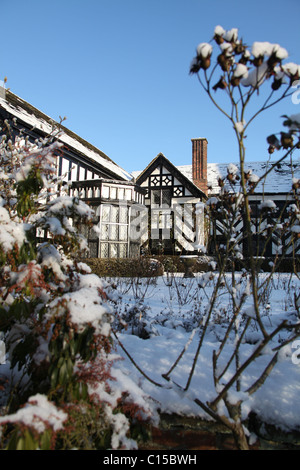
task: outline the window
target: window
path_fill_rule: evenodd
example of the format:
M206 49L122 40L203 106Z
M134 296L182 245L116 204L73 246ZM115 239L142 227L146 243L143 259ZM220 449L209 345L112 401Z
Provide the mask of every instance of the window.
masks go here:
M170 207L171 205L171 190L169 189L159 189L161 190L156 189L151 191L151 204L154 204L158 206L166 206Z
M129 222L128 210L127 206L122 206L103 204L100 219L100 256L104 258L112 258L127 257L128 234Z
M110 243L101 242L100 245L100 257L103 258L126 258L127 256L127 243L116 243L108 242Z
M169 190L163 189L161 192L161 204L164 205L171 206L171 191Z
M133 213L135 219L139 219L137 213L141 213L141 206L144 202L144 193L135 185L129 184L124 185L104 180L99 180L82 182L82 185L77 182L72 185L71 190L74 196L83 197L83 199L89 199L89 204L96 204L94 208L95 212L95 216L93 219L93 228L86 224L82 223L80 227L80 233L84 235L88 242L90 251L85 255L91 257L127 257L130 253L139 253L141 242L141 236L139 222L133 221ZM60 159L60 171L62 171L64 161L69 169L69 161L65 159ZM77 167L78 173L83 172L82 168Z
M110 188L110 199L117 199L117 188L112 186Z
M160 190L152 190L151 193L151 203L157 205L161 205L160 202Z

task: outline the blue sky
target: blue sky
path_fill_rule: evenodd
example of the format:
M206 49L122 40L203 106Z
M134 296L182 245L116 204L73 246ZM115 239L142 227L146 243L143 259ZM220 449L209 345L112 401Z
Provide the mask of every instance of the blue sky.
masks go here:
M231 126L210 102L195 77L189 75L189 67L198 43L211 41L215 26L220 24L226 29L237 28L245 42L250 45L255 41L278 43L289 51L289 61L300 63L300 0L251 0L244 2L233 0L53 0L15 0L9 1L0 0L1 18L0 79L7 77L7 85L12 91L56 120L66 115L65 125L103 151L127 171L142 170L160 151L176 165L191 164L191 138L207 137L209 162L237 162L237 145ZM282 130L281 114L300 113L300 105L294 105L289 98L261 116L249 129L247 135L247 160L252 161L266 159L266 135Z

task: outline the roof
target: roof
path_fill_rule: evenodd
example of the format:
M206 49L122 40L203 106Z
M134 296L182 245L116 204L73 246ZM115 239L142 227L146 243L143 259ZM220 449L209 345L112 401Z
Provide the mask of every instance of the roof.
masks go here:
M61 133L58 139L69 148L73 149L77 153L82 155L88 159L93 161L99 166L110 172L115 178L119 178L122 180L131 180L131 175L114 162L103 152L73 132L64 126L58 123L48 116L19 97L6 89L4 93L0 93L0 107L2 108L26 125L31 127L45 134L50 134L55 126L59 126Z
M300 160L299 157L292 161L288 160L284 161L277 166L258 184L255 193L274 194L285 194L291 191L292 183L292 179L295 178L300 179ZM218 182L219 178L224 178L227 174L228 163L211 163L207 165L207 174L208 186L212 189L208 190L210 194L218 194L220 190ZM262 177L265 173L276 161L265 162L248 162L245 166L245 170L251 172L251 174ZM192 165L176 166L187 178L192 179Z
M293 178L300 179L300 157L293 159L293 163L289 160L284 161L278 165L269 173L267 177L258 184L255 193L274 194L288 194L291 190ZM227 169L230 164L226 163L208 163L207 168L207 177L210 195L220 193L220 187L218 183L219 178L224 178L227 174ZM260 178L276 161L263 162L248 162L245 166L246 171L249 171ZM188 180L192 182L192 165L175 166ZM137 179L138 179L145 170L143 172L139 171L132 172L132 176Z

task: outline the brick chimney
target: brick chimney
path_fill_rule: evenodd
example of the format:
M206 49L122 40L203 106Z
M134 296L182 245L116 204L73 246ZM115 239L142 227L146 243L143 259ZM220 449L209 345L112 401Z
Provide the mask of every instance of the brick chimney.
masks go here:
M193 183L207 195L207 138L197 138L192 140L192 173Z

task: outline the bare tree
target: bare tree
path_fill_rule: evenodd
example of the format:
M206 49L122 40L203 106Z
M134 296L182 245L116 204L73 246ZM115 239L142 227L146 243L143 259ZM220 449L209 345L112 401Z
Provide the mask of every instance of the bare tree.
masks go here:
M279 351L287 342L283 344L272 343L285 328L290 330L289 341L293 341L299 334L297 323L293 324L286 319L274 329L268 329L262 317L264 293L270 283L280 257L278 253L267 277L260 283L258 275L262 258L273 234L280 232L281 239L289 233L288 242L281 246L281 255L284 255L288 247L297 243L299 224L299 181L291 179L291 193L294 203L288 208L288 197L285 206L276 217L270 217L277 208L272 201L263 201L259 208L260 214L256 217L254 228L250 199L259 183L263 182L274 168L299 148L299 138L300 122L299 116L286 117L287 131L272 135L267 138L270 156L274 151L283 151L275 163L270 163L264 174L259 177L248 172L246 166L245 132L256 117L269 108L292 94L293 83L300 77L300 66L292 63L282 64L289 55L285 49L276 44L254 42L251 51L239 38L237 29L226 31L218 25L215 29L213 41L218 51L217 59L212 63L213 47L211 43L201 43L197 48L197 54L191 63L190 73L196 75L201 86L217 109L232 123L238 146L239 166L229 164L227 175L219 181L220 191L218 196L209 199L206 205L212 224L211 236L215 246L218 265L218 277L203 326L193 364L184 390L188 390L198 360L220 287L225 284L231 298L231 317L226 331L220 343L218 350L214 351L212 360L216 397L208 403L201 401L201 391L196 403L211 416L231 429L240 449L248 449L248 444L242 420L241 407L244 397L254 393L262 386L277 362ZM265 347L272 344L273 354L270 360L251 385L243 388L241 379L244 372L262 353ZM254 322L261 335L261 339L249 357L242 359L240 351L243 340L249 327ZM269 87L269 91L262 103L251 115L245 116L253 97L257 95L262 86ZM246 286L241 290L236 274L236 263L242 266ZM225 347L230 344L232 348L231 355L225 363L221 360ZM184 351L164 376L169 381L172 372L182 357ZM218 244L217 237L218 225L223 228L223 244ZM220 402L224 403L228 414L218 411ZM254 233L263 242L256 246L253 242ZM225 106L218 104L224 101L224 96L218 101L221 92L228 99ZM250 300L252 305L251 310L245 308L245 302ZM241 220L243 224L243 231L235 230ZM231 272L230 283L225 275L229 267ZM286 219L283 226L282 219L284 210ZM269 216L270 224L262 223ZM222 75L216 79L216 72ZM231 395L234 389L236 398ZM236 338L232 342L232 334Z

